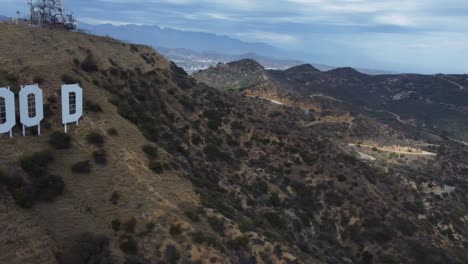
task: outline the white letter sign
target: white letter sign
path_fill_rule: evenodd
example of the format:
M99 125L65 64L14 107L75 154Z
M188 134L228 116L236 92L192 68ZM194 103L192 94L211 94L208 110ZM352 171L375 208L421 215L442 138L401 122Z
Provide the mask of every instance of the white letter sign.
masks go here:
M0 88L0 134L9 132L12 138L12 128L16 125L15 114L15 106L14 93L10 91L9 87L4 88Z
M62 85L61 91L62 109L62 124L64 125L65 133L67 133L67 124L75 122L78 124L79 120L83 114L83 92L81 87L77 83L72 85Z
M23 126L23 136L25 136L25 127L38 126L38 135L41 135L40 128L40 122L44 119L43 104L43 94L41 89L35 84L22 87L19 94L20 110L20 119Z

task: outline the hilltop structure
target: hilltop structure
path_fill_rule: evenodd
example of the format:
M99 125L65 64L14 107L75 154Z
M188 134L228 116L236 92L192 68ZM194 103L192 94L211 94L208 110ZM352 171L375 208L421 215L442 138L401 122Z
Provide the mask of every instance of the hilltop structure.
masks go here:
M71 13L65 13L64 9L64 5L62 0L28 0L28 3L30 10L29 18L31 26L45 27L52 28L62 28L67 30L71 30L76 29L76 23L74 18Z

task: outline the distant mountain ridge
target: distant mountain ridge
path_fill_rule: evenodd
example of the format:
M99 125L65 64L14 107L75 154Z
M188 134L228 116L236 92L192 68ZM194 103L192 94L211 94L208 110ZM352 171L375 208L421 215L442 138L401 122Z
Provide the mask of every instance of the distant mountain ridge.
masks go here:
M107 35L122 40L141 43L157 47L165 47L191 49L200 52L209 51L221 52L225 54L238 54L254 52L258 54L270 56L273 55L280 56L286 52L280 49L264 43L249 43L226 36L217 35L209 33L189 31L184 31L168 28L162 28L155 25L151 26L145 25L129 25L117 26L110 24L91 25L84 23L79 23L79 28L89 31L94 34L103 35Z
M226 36L202 32L186 31L160 27L155 25L136 25L132 24L119 26L111 24L102 24L94 25L83 23L79 23L79 28L94 34L104 36L108 36L131 43L140 43L149 45L161 51L163 55L177 63L181 67L188 72L191 73L214 66L219 62L226 63L230 61L235 61L243 59L252 59L257 61L262 64L265 68L282 70L306 63L296 59L290 59L298 56L292 53L270 45L265 43L252 43L246 42ZM370 69L358 69L359 71L369 74L387 74L392 72ZM322 71L328 71L337 67L322 64L313 63L314 66Z

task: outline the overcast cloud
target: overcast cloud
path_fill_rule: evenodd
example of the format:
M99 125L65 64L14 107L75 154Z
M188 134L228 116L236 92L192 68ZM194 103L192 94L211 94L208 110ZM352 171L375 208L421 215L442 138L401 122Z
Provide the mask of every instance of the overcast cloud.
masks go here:
M141 0L137 1L115 0L64 0L66 7L74 12L79 20L86 23L139 24L156 25L184 30L201 31L231 36L246 41L267 43L293 52L302 59L318 63L325 63L340 66L350 66L402 71L433 73L440 72L468 73L468 1L464 0ZM24 15L27 10L23 0L0 0L2 10L0 14L13 15L19 9Z

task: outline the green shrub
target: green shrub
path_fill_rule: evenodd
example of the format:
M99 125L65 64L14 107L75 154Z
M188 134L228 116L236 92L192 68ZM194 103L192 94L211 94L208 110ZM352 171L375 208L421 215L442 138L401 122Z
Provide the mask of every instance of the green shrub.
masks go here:
M246 129L242 122L238 121L233 121L231 124L231 128L237 130L244 130Z
M405 208L416 214L424 214L425 212L425 207L423 201L419 199L418 199L413 202L405 201L403 204Z
M100 105L99 104L89 100L86 100L85 105L85 110L91 112L95 112L95 113L103 111Z
M180 254L178 252L176 247L172 245L167 245L166 247L165 254L164 252L165 256L166 263L172 264L176 264L180 258Z
M99 149L101 150L94 151L93 154L93 158L96 164L105 165L107 164L107 152L103 149Z
M25 208L31 208L33 205L35 201L33 189L30 187L31 188L25 187L20 187L22 188L13 189L11 192L13 198L18 206Z
M278 117L282 115L282 112L278 111L274 111L270 113L269 116L273 118L274 118Z
M208 222L213 229L215 231L221 235L224 235L224 221L221 219L220 219L217 217L212 216L207 218Z
M155 224L154 222L150 222L146 224L146 230L149 232L153 230L154 230Z
M204 232L200 231L195 231L197 232L192 233L192 240L196 243L200 244L204 242L205 242L205 237Z
M102 146L105 142L105 138L104 137L100 132L94 131L87 134L86 139L88 143L94 145L98 146Z
M164 171L163 164L161 162L157 161L152 161L149 166L150 169L154 172L158 174L164 173L162 172Z
M8 178L2 177L2 182L8 185L10 192L18 205L27 208L32 207L35 202L38 201L50 202L54 201L56 197L62 194L65 187L62 177L47 174L47 167L49 163L53 161L53 155L48 151L44 151L42 152L37 152L20 159L20 164L22 168L28 175L30 179L26 180L18 177Z
M254 229L252 228L254 227L251 221L247 220L243 220L238 223L238 227L241 232L247 232Z
M285 230L287 227L287 223L285 219L277 212L268 212L264 214L265 219L273 226L281 230Z
M91 171L91 166L89 162L90 161L80 161L82 162L78 162L74 164L73 164L71 168L72 172L82 174L90 173Z
M140 54L140 57L148 64L154 64L155 62L154 58L153 58L150 56L146 54Z
M45 79L44 78L40 76L37 76L33 78L33 82L40 85L44 83L45 81Z
M35 191L34 195L35 199L39 201L52 202L58 196L62 194L65 187L65 184L62 177L54 175L50 175L46 176L40 177L34 180Z
M333 206L338 206L336 207L343 205L344 201L344 198L338 193L334 191L328 191L330 192L326 192L324 197L327 204Z
M96 62L94 58L90 52L87 57L85 59L81 64L81 69L87 72L96 72L99 70Z
M71 139L70 135L60 131L55 131L49 135L49 144L53 146L54 148L59 149L69 149L71 146Z
M139 50L137 45L133 44L130 45L130 50L133 52L138 52Z
M172 236L176 236L180 235L182 230L181 229L181 228L179 224L174 224L170 226L170 230L169 231Z
M312 166L316 163L318 159L316 155L308 153L305 153L301 152L300 155L303 160L307 165Z
M134 218L132 218L128 221L126 223L125 222L123 227L126 232L130 233L134 233L137 222L136 218L132 217Z
M65 84L81 84L81 83L80 79L78 79L72 76L65 74L63 75L62 76L62 82Z
M49 151L43 151L41 152L37 152L32 154L28 156L26 156L20 159L20 165L22 169L32 177L36 178L45 175L47 172L47 165L51 162L53 161L53 156L51 152Z
M249 240L248 236L241 236L227 242L228 247L235 250L244 249L248 248Z
M186 95L182 95L179 99L179 103L185 107L185 109L191 112L194 111L195 105L195 101L190 97Z
M418 231L418 227L412 222L407 219L403 218L398 218L396 221L395 225L396 227L403 235L408 236L412 236Z
M119 219L114 219L112 222L112 229L115 231L119 231L121 226L121 223Z
M135 254L138 252L138 248L136 240L131 236L126 235L122 235L120 238L121 242L120 247L121 251L127 254Z
M154 159L158 158L158 151L157 147L156 147L152 145L146 144L148 145L144 145L142 149L143 149L144 152L149 159Z
M69 248L65 248L63 252L58 255L57 260L59 264L80 263L115 263L115 260L111 256L109 248L109 239L104 235L98 235L90 233L84 233L79 236L76 240L72 239L73 243Z
M216 130L220 127L222 126L223 116L219 111L208 109L209 110L205 110L203 114L208 120L207 126L212 130Z
M190 210L185 210L184 213L187 217L188 218L193 222L199 222L200 220L199 216L199 212L195 210L189 209Z
M208 245L214 246L218 246L218 242L215 237L211 235L205 234L207 232L197 231L193 233L192 234L192 241L198 244L206 243Z
M74 59L73 57L73 63L75 66L79 66L80 64L80 60L79 59L75 57Z
M232 158L226 153L219 149L216 145L212 144L207 144L204 148L203 150L206 157L208 161L215 161L219 160L224 161L230 161Z
M268 204L272 206L277 207L281 205L281 200L278 193L277 192L273 192L270 196L269 201L268 199Z
M266 181L259 179L261 178L256 178L256 179L252 185L250 186L249 186L254 193L259 195L263 195L268 193L269 187L268 189L268 184Z
M120 196L118 192L116 191L114 191L111 196L110 201L113 203L111 204L117 205L120 198Z

